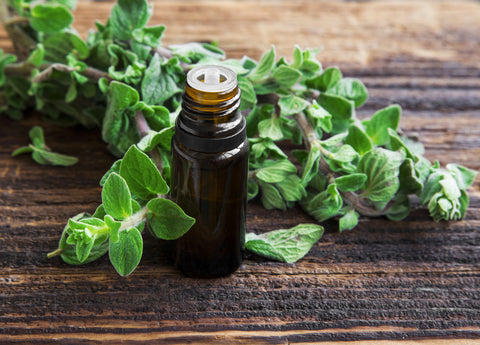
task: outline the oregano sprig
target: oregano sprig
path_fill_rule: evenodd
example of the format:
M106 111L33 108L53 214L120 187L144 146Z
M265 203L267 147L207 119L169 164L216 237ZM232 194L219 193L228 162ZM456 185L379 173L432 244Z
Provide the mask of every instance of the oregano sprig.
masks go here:
M45 144L44 136L42 128L38 126L34 126L29 132L29 136L32 142L32 143L27 146L21 147L15 150L12 154L12 156L16 156L27 153L32 153L33 160L39 164L46 165L72 166L78 162L78 158L54 152Z
M146 223L154 236L158 238L171 240L180 237L194 224L195 220L184 213L182 209L172 201L165 199L165 195L168 191L168 187L151 159L134 145L127 152L119 164L115 164L105 175L102 192L102 202L93 215L80 214L70 219L62 234L58 249L48 255L51 257L60 254L64 261L73 264L83 264L94 260L108 252L111 262L119 274L123 276L130 274L137 266L141 259L143 248L143 242L141 234Z
M395 221L409 216L411 197L418 197L435 221L464 219L468 204L467 190L478 173L460 165L450 164L444 168L423 158L424 149L420 143L405 136L399 128L401 109L399 105L391 105L361 120L355 113L368 99L368 89L359 79L344 77L338 66L324 68L316 58L318 51L295 46L291 61L277 55L273 45L256 61L250 58L226 59L225 53L215 44L195 42L163 46L161 42L165 29L164 25L146 26L153 10L146 0L120 0L114 5L107 24L98 23L85 41L71 28L74 0L12 1L0 0L0 18L11 38L16 50L16 55L0 53L0 112L19 120L27 108L33 107L44 115L47 121L64 126L80 124L88 128L99 127L110 151L119 158L101 180L102 202L93 215L82 213L70 219L62 234L58 249L49 256L60 254L67 263L80 264L94 260L108 252L113 265L121 275L128 275L138 265L143 251L141 234L146 224L157 238L176 239L191 228L193 220L168 198L170 175L170 144L185 82L185 72L198 64L219 64L233 69L237 74L242 97L240 109L247 118L247 133L250 143L248 199L258 198L265 208L283 210L299 203L303 209L319 222L333 218L338 219L339 231L354 229L360 216L376 217L385 216ZM288 262L300 259L322 235L324 229L317 225L304 224L294 227L257 235L248 234L245 248L268 258ZM53 155L36 134L32 145L17 152L31 151L37 161L49 160L44 156ZM285 152L278 142L288 140L304 149Z

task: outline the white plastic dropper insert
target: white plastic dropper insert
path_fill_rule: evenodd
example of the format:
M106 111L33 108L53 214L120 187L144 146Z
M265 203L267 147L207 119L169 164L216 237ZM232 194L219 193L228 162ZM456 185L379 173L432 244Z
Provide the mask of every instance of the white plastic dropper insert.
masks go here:
M188 84L192 87L200 91L207 92L226 92L232 90L237 86L237 78L235 72L228 68L222 66L210 65L205 65L201 66L198 66L189 71L187 75Z

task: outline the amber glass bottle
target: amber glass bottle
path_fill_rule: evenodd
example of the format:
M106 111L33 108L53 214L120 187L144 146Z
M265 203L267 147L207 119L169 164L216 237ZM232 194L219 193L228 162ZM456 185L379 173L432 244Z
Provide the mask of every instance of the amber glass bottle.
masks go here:
M240 100L240 91L235 73L227 68L216 66L199 66L188 72L181 111L176 121L176 130L172 143L172 197L184 210L188 214L196 219L194 226L183 236L176 241L175 250L175 264L185 275L199 277L214 277L223 276L233 272L241 265L245 234L248 166L248 144L245 131L245 119L238 111Z

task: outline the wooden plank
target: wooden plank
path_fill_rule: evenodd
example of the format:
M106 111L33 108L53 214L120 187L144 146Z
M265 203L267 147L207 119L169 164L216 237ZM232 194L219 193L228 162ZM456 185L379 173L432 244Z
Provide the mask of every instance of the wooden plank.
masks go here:
M120 344L164 343L173 344L311 344L321 342L328 344L368 344L397 344L392 340L415 339L401 344L475 344L480 337L480 183L478 177L470 192L471 202L465 222L433 223L425 210L414 210L404 222L391 222L382 218L363 219L354 231L338 234L335 221L326 222L327 233L305 258L296 264L273 263L249 254L241 269L231 277L209 280L184 278L171 266L168 243L154 240L146 233L144 255L139 268L131 277L118 277L106 258L82 267L67 266L58 259L46 259L45 254L56 246L59 234L67 218L81 211L92 211L100 202L99 179L115 159L107 151L99 133L78 128L60 129L45 123L37 115L29 114L21 123L0 117L0 344ZM370 89L370 100L357 112L360 118L370 115L379 108L397 102L405 108L401 125L408 134L417 133L427 147L427 158L445 163L455 161L480 171L480 78L479 52L480 2L343 2L164 1L156 2L153 23L167 23L166 44L197 40L218 40L229 56L240 57L245 54L256 58L274 42L280 55L290 56L294 43L304 46L324 45L325 50L319 57L326 65L338 64L347 76L360 76ZM44 127L48 144L56 151L76 155L81 161L73 168L39 167L26 156L11 159L10 152L27 142L27 130L38 123ZM256 201L249 204L248 231L263 231L313 221L298 208L285 211L266 211ZM95 18L106 19L112 3L82 3L78 7L75 24L84 35ZM0 47L10 47L4 33L0 31Z

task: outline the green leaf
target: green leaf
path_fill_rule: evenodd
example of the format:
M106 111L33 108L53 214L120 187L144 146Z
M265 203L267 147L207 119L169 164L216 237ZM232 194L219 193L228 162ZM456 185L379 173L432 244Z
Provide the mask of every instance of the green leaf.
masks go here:
M268 78L260 82L254 82L254 90L257 95L264 95L278 92L280 88L280 86L275 80Z
M296 169L295 165L288 160L282 160L274 163L269 166L259 169L255 173L258 179L264 182L271 183L275 183L283 181L287 176L291 174L296 173Z
M78 162L78 158L62 154L52 152L36 148L32 146L33 152L32 157L40 164L45 165L68 166L72 166Z
M157 198L149 201L147 207L149 211L147 216L148 218L148 225L153 234L158 238L166 240L173 240L178 238L185 234L193 225L195 223L195 219L189 216L176 204L172 201L161 198Z
M258 123L258 129L260 138L269 138L275 141L282 140L284 136L282 130L282 126L281 128L282 123L281 119L275 116L263 120Z
M161 106L151 106L151 109L153 109L153 114L148 113L144 113L147 122L152 129L156 131L160 131L165 128L170 127L174 125L175 117L175 113L171 114L167 107Z
M351 146L346 144L347 145L342 145L339 149L333 152L332 153L332 154L328 156L329 159L334 161L344 163L348 163L352 162L356 159L358 158L358 154Z
M325 109L328 113L332 115L332 134L340 133L347 130L354 121L355 113L355 108L353 102L346 99L342 97L331 95L325 94L321 94L318 99L318 104Z
M275 62L275 48L272 46L270 50L264 53L260 59L256 67L248 74L248 78L253 82L261 80L269 74L274 66Z
M125 155L120 166L120 174L126 181L132 193L143 199L148 200L158 195L167 193L169 188L151 159L134 145L132 145Z
M272 76L277 83L283 87L287 87L288 88L294 85L299 79L302 75L301 72L294 68L287 66L282 65L277 68L273 71Z
M305 78L311 78L318 74L322 72L322 68L321 64L317 61L316 57L317 53L318 55L319 49L309 49L307 48L306 50L302 52L303 61L299 69L302 73Z
M106 213L119 220L124 220L132 215L132 201L130 191L126 181L121 176L114 172L113 171L107 179L102 191L102 202Z
M146 0L118 0L118 2L113 6L109 22L112 28L113 33L118 39L127 40L131 38L133 30L136 29L141 28L146 25L151 14L150 9Z
M319 148L316 146L312 146L308 154L308 157L303 166L302 175L301 180L302 178L302 183L305 185L309 183L312 179L318 172L319 166L319 161L321 158L321 154Z
M50 33L56 32L66 28L70 26L73 20L73 17L69 10L62 6L49 4L38 4L31 10L31 14L30 23L33 29L41 32Z
M108 68L108 74L114 79L118 81L122 81L128 84L138 84L143 76L146 66L133 51L129 50L118 44L111 43L107 47L107 51L110 56L110 65Z
M38 126L34 126L29 132L29 136L33 143L33 145L22 147L16 150L12 154L12 156L16 156L20 154L28 153L32 153L32 158L38 163L44 165L70 166L78 163L78 159L74 157L52 152L50 150L45 143L44 136L42 128Z
M355 227L357 226L358 222L359 215L353 208L349 207L345 214L339 219L339 232L343 232L345 230L351 230Z
M279 98L278 105L280 108L281 113L280 111L281 116L289 116L302 112L309 104L307 101L299 97L292 95L286 95L288 96L283 96Z
M290 201L294 202L302 199L307 194L305 189L299 176L292 174L287 176L282 182L276 184L276 187L282 196L285 201Z
M141 259L143 250L143 241L140 233L135 227L121 231L119 234L119 238L117 242L109 241L109 257L112 264L120 276L126 276L133 272L138 265Z
M165 25L159 25L157 26L149 27L145 27L138 29L133 30L132 35L135 40L139 42L147 45L149 50L151 50L150 47L156 47L160 45L160 41L163 34L165 30Z
M75 247L75 252L76 260L79 264L84 262L89 257L91 252L95 245L98 245L106 241L107 235L105 234L106 226L104 222L100 219L82 216L69 219L67 231L69 235L66 239L65 243Z
M62 233L61 237L59 241L58 249L61 250L61 256L62 260L68 264L75 265L79 265L88 263L95 260L104 255L108 251L108 247L107 236L97 236L94 241L93 245L89 253L88 257L83 260L83 262L79 261L77 257L76 245L71 245L67 244L67 238L70 238L69 233L71 230L68 223L67 223ZM70 218L73 220L78 221L84 218L86 216L82 213Z
M57 32L46 37L43 43L45 49L45 53L44 60L54 63L55 62L66 63L67 59L66 58L70 53L74 52L78 59L86 59L89 55L89 49L85 42L81 38L75 34L71 32Z
M327 189L317 194L312 193L307 195L305 199L300 202L300 204L305 211L312 216L318 221L321 222L326 220L337 215L344 204L341 196L335 184L329 184Z
M393 200L393 203L389 207L387 211L386 216L389 220L398 221L405 219L409 215L410 211L410 201L407 194L403 193L398 193Z
M424 187L420 195L420 200L423 205L428 207L430 214L435 221L446 220L459 220L464 218L468 203L468 197L465 192L466 191L460 189L455 178L449 170L439 168L436 163L432 168L430 174L424 184Z
M36 47L30 54L26 61L36 66L39 66L42 62L44 58L45 54L45 49L43 45L44 44L38 43Z
M417 172L415 168L415 164L411 158L406 158L400 167L399 173L400 189L403 193L408 194L416 194L422 190L423 186L422 182L417 175Z
M282 159L287 159L287 155L269 138L249 138L250 150L250 162L264 162L265 159L270 158L284 160Z
M72 82L69 87L65 96L65 101L66 103L70 103L76 99L77 95L77 89L76 85L77 85L75 81L72 81Z
M473 183L476 176L478 172L457 164L447 164L446 168L452 175L456 181L458 186L462 190L467 190Z
M248 138L250 138L255 137L258 131L258 123L260 122L261 118L261 108L256 106L254 106L250 113L247 115L246 120L246 133Z
M303 63L303 55L301 50L299 46L297 45L296 45L293 52L293 61L290 67L295 68L299 68Z
M286 210L286 205L278 189L274 185L264 182L260 180L258 182L261 189L261 200L263 207L268 210L273 209L277 209Z
M295 262L304 257L309 252L311 248L321 237L324 231L323 227L313 224L300 224L295 227L288 229L281 229L272 231L258 235L251 233L246 233L246 241L245 245L246 249L258 255L275 260L288 263Z
M252 84L248 79L244 78L239 78L238 83L238 87L240 88L241 92L241 101L240 110L243 110L251 108L257 103L257 99L255 91Z
M115 81L112 81L109 86L109 90L112 100L119 109L122 109L133 106L139 101L139 95L137 91L132 87L124 83L119 82Z
M406 141L407 138L403 137L402 137L394 130L390 128L388 128L389 141L387 145L386 146L387 148L393 151L404 150L406 154L407 157L412 159L413 161L417 162L419 158L416 154L412 153L410 150L411 145L407 146Z
M151 60L143 78L141 86L143 100L149 104L161 104L174 95L183 91L178 86L173 76L162 69L160 58L159 54L155 54Z
M404 156L400 153L387 150L380 148L375 148L360 158L358 165L358 172L366 174L368 178L363 189L364 189L363 195L367 197L372 201L382 208L392 199L399 188L400 184L398 176L399 174L399 168L404 160Z
M16 56L11 54L4 54L2 49L0 49L0 87L4 85L6 80L5 75L5 71L4 71L6 66L16 61ZM27 88L31 86L29 85L28 84ZM2 112L1 109L0 112Z
M338 189L343 192L354 191L360 190L367 180L367 175L365 174L359 173L356 173L352 174L346 175L336 178L335 181L335 185L336 183Z
M362 123L365 127L367 133L375 144L380 146L389 143L390 139L388 129L397 130L401 114L401 107L397 105L392 105L379 111L374 114L371 119L362 121Z
M105 218L106 214L106 213L102 204L96 208L96 209L92 217L98 218L103 220Z
M247 199L250 200L254 198L258 195L259 190L259 186L257 182L251 179L249 179L248 182L247 195Z
M353 101L355 105L355 107L359 107L364 104L368 97L368 92L365 86L360 80L352 78L343 78L336 83L333 87L329 88L327 92L330 94L337 95L347 99Z
M29 146L25 146L17 149L11 154L12 157L27 153L31 153L33 150L33 148Z
M90 241L78 241L76 244L76 255L79 262L82 263L87 259L94 245L94 242L97 235L93 234L89 240Z
M336 67L330 67L325 70L322 74L311 79L307 80L307 86L324 92L328 90L337 84L342 78L342 74L340 70Z
M158 132L153 131L149 131L146 136L143 137L137 145L139 149L145 152L148 152L154 149L158 145L162 146L165 150L170 150L171 146L171 141L175 131L175 129L172 125L172 127L166 128Z
M349 145L353 147L360 155L362 155L371 150L373 146L372 142L368 135L357 125L354 124L349 127L347 136L344 141L344 143Z
M44 137L43 130L40 126L35 126L30 129L29 134L30 139L31 139L34 146L40 149L44 149L45 147L45 142Z
M317 102L313 101L311 105L306 109L306 112L310 121L314 126L314 128L320 128L328 133L332 131L332 115L326 111L323 107L319 106Z
M109 233L110 239L111 242L115 243L119 241L119 231L121 227L122 223L118 221L117 221L112 217L109 215L105 215L104 220L109 229Z
M123 83L115 81L112 81L109 86L107 107L105 116L103 120L102 133L102 137L104 141L115 144L124 139L124 136L128 122L129 117L133 115L134 111L130 108L137 104L139 100L138 92L133 88Z

